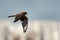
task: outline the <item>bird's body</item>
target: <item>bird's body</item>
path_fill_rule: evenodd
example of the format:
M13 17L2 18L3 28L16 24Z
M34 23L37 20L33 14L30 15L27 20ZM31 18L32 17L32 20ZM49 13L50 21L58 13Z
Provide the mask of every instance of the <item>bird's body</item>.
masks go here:
M24 15L28 14L26 13L28 12L21 12L15 15L7 16L10 17L15 17L14 23L18 21L19 20L23 21L22 22L23 31L26 32L28 25L28 17ZM26 26L26 30L25 28Z

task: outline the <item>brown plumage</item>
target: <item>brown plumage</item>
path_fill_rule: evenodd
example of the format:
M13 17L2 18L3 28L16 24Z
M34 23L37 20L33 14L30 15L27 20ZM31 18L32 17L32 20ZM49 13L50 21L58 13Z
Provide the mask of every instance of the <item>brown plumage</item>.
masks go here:
M15 17L14 23L18 21L19 20L21 20L23 29L23 30L25 33L28 27L28 17L26 16L27 12L21 12L15 15L7 16L10 17Z

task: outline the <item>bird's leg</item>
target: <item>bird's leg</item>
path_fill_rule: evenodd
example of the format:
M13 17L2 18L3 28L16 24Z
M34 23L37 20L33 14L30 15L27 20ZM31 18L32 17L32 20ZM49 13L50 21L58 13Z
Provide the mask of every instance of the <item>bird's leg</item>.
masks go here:
M24 23L22 23L22 25L24 33L25 33L27 28L24 27L26 27Z
M24 31L25 29L24 22L23 24L22 22L23 31L26 32Z
M26 25L25 30L26 31L28 27L28 25Z

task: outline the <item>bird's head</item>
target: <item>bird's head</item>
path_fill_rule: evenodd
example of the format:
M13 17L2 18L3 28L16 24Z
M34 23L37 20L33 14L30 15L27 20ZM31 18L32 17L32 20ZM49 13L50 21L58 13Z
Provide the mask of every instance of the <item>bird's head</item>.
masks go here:
M21 13L20 11L20 14L25 15L27 15L27 12L26 11L22 11Z
M27 12L23 12L24 15L27 15Z

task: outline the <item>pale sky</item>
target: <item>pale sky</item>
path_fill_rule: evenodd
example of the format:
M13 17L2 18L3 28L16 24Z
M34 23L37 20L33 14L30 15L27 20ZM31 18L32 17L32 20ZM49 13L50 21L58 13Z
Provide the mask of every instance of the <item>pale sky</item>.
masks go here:
M19 13L21 11L27 11L28 12L28 16L30 20L40 19L49 20L53 20L60 21L60 0L0 0L0 19L7 19L7 16L10 15L11 15L15 13Z

